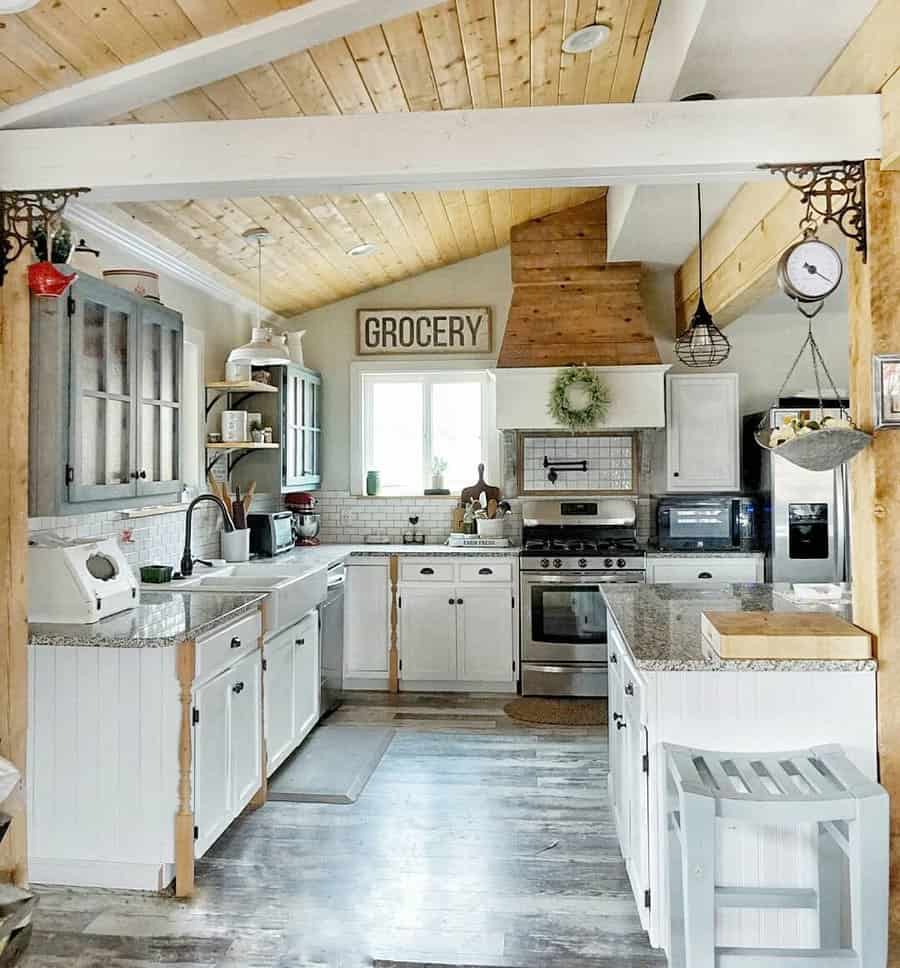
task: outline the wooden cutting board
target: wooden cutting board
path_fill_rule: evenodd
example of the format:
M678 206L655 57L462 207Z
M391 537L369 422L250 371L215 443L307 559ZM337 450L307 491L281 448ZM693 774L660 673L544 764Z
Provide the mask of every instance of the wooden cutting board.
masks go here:
M709 612L701 613L701 630L704 637L718 654L725 659L865 659L871 658L871 639L868 633L833 614L813 612Z

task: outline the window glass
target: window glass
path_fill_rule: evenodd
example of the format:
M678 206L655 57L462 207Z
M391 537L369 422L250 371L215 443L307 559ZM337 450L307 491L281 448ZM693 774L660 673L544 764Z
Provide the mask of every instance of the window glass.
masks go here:
M380 471L381 494L408 494L421 493L424 450L423 429L424 387L421 381L411 382L376 382L372 389L372 413L371 468Z
M452 491L457 491L473 483L477 466L483 459L482 436L482 386L480 382L449 382L432 384L431 429L431 449L433 459L441 458L447 462L447 468L444 474L444 486ZM429 470L429 487L431 467Z

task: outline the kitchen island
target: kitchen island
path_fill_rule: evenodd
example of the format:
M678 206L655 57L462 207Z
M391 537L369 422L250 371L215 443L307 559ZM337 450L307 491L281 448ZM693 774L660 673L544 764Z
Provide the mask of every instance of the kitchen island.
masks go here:
M723 660L703 644L700 621L702 611L829 611L850 619L849 605L799 607L784 596L789 587L754 584L652 585L605 585L609 629L610 797L619 840L643 923L653 945L668 950L668 910L665 743L732 752L797 750L820 744L838 743L866 776L877 779L875 660ZM815 887L817 832L806 828L719 828L718 882L734 886ZM716 915L719 945L816 946L818 941L815 911L725 909Z
M39 624L30 628L28 769L29 867L33 882L159 891L176 877L179 895L193 889L193 863L264 786L262 722L260 594L167 591L144 592L139 605L90 625Z

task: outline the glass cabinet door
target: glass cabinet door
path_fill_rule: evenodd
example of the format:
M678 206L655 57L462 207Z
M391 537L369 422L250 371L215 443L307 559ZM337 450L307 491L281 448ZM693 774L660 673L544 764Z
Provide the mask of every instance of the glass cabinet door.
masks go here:
M283 490L319 485L320 481L319 445L320 439L320 408L321 380L318 375L297 367L287 366L285 376L284 391Z
M181 363L182 357L182 321L178 315L151 303L142 309L139 333L139 351L138 374L140 409L138 414L137 467L137 495L145 495L177 492L180 488L180 432L182 385Z
M135 465L133 364L136 353L136 315L133 302L124 294L120 297L106 287L85 282L79 286L74 296L74 312L71 317L70 344L69 421L69 455L67 467L68 499L73 502L94 501L135 495L136 469Z

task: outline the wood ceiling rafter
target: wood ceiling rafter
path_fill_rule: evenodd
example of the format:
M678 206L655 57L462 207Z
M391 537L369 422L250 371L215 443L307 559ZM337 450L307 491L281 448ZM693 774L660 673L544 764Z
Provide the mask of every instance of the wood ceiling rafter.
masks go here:
M542 105L632 100L660 0L443 0L433 6L133 111L115 121L143 123ZM130 204L127 212L234 277L240 290L255 297L255 253L239 236L255 220L270 230L276 243L266 250L265 301L274 311L288 315L495 249L509 243L511 226L601 196L605 190L553 189L405 192L306 198L224 199L217 201ZM290 0L63 0L54 7L45 2L26 14L0 18L0 99L11 104L298 4ZM594 53L577 57L560 52L565 33L595 21L611 24L610 42ZM365 259L347 256L348 248L364 240L378 243L377 253Z

